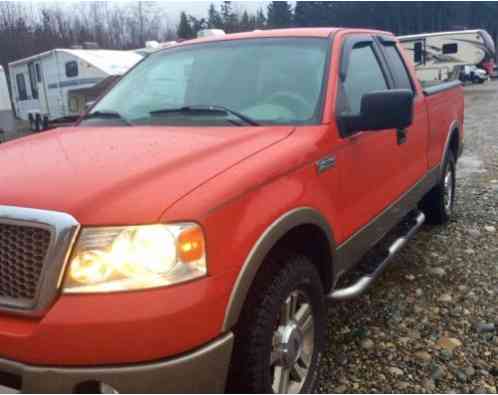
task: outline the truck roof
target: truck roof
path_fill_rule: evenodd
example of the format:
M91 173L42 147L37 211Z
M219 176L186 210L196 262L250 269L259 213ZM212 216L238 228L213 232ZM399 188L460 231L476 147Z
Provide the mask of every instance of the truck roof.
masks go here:
M392 35L392 33L383 31L367 29L344 28L336 27L314 27L310 28L294 28L265 30L256 30L248 32L227 34L223 36L215 36L205 37L184 41L178 44L180 46L195 43L232 40L240 39L259 38L282 37L328 37L331 35L341 31L345 31L353 33L374 33L386 35Z

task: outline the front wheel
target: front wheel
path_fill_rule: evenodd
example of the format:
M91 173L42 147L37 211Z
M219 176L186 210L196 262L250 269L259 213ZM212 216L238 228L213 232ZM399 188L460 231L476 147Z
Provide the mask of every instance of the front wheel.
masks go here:
M299 255L285 255L279 259L273 259L265 264L278 266L256 278L260 283L256 284L249 297L236 330L236 340L231 375L229 379L229 391L247 393L312 393L317 381L319 364L324 342L325 328L325 313L323 289L318 272L307 257Z

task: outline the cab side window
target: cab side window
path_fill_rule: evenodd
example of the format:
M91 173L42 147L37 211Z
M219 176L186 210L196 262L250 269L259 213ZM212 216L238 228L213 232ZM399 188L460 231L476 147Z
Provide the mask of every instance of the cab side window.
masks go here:
M362 95L374 91L387 90L388 86L385 77L373 48L372 43L362 43L352 48L349 61L345 80L342 87L346 107L344 112L350 115L360 115Z
M383 46L384 52L387 62L390 66L394 81L394 87L398 89L408 89L414 91L412 81L410 77L406 66L397 47L394 43L390 43Z

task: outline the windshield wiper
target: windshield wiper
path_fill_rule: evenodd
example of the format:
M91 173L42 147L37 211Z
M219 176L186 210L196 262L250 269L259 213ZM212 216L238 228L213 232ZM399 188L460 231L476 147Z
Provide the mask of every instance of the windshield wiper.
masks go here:
M177 108L171 108L159 110L151 111L150 114L153 115L158 115L178 113L199 114L220 114L220 113L233 115L248 124L252 126L259 126L259 123L249 117L245 115L230 109L224 106L218 105L190 105Z
M120 120L129 126L133 126L133 123L127 119L122 115L118 112L114 111L95 111L85 115L82 119L101 118L119 119Z

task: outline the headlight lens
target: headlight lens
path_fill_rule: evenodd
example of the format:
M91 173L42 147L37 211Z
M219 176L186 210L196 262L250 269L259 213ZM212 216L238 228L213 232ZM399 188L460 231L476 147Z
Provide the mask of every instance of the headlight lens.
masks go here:
M87 228L83 229L71 256L63 286L64 292L73 293L111 292L159 287L191 280L207 274L204 234L198 224L188 223L170 225L153 225L99 228Z

